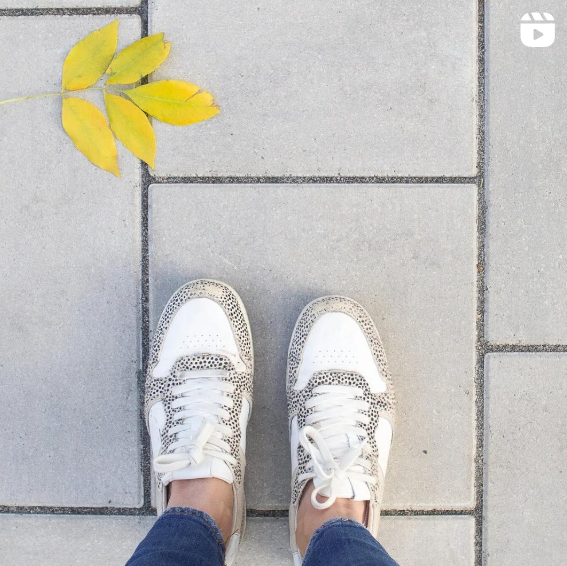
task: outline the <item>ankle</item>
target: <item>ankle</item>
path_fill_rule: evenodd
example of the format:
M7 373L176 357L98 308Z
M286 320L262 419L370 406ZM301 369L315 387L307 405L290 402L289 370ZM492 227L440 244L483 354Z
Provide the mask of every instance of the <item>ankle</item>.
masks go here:
M201 478L203 479L180 480L172 481L168 487L169 498L166 508L179 507L187 507L203 511L213 519L218 527L225 541L231 536L232 532L234 497L232 485L222 480L214 478Z
M304 555L310 540L316 530L328 521L337 518L345 518L354 520L364 523L366 514L367 501L354 501L349 499L339 498L329 507L325 509L316 509L311 502L311 497L314 487L311 481L305 488L302 495L298 510L296 537L297 545L302 555ZM321 496L317 496L318 501L323 502L327 499Z

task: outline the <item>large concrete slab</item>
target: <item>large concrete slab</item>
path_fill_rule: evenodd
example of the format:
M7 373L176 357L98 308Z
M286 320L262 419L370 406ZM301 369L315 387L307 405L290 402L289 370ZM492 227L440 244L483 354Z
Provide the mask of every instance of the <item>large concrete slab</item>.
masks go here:
M0 341L2 348L0 368L0 443L3 452L0 461L0 505L40 505L139 506L142 501L140 473L137 382L139 355L140 233L139 164L124 152L120 154L122 176L120 180L95 168L76 150L62 129L58 97L2 106L0 136L2 203L0 210L0 255L4 274L0 279ZM2 98L59 90L62 63L69 48L90 31L111 22L111 17L0 18L0 57L3 61ZM133 41L140 33L140 21L136 16L122 19L121 43Z
M0 528L3 534L0 540L0 563L17 565L40 564L44 566L123 566L156 519L152 517L116 517L38 516L5 515L0 517ZM382 519L380 540L394 558L403 566L428 566L433 563L442 566L473 566L473 519L468 517L440 517L386 517ZM291 566L292 561L289 549L288 520L284 518L249 518L245 535L235 565L268 564L275 566Z
M249 433L247 501L250 508L286 508L289 496L289 453L285 390L285 367L288 344L295 320L306 303L318 296L335 293L347 294L360 301L371 313L381 332L397 386L399 401L398 425L384 503L391 508L459 508L473 505L473 398L475 310L475 187L442 185L191 185L153 185L150 189L150 282L152 327L172 292L189 279L209 277L227 281L241 294L251 319L256 355L255 401Z
M567 53L562 24L567 18L567 5L562 0L551 0L538 7L554 16L557 23L557 41L549 48L530 48L521 43L520 22L523 15L539 6L518 0L487 2L488 48L488 208L487 336L490 341L502 343L567 343L567 295L564 288L567 275L567 257L565 253L567 196L564 181L567 170L565 147L567 143L567 117L564 94L567 89L567 76L564 63Z
M155 521L155 517L70 516L38 515L0 515L0 529L2 533L0 540L0 564L19 566L29 566L36 564L49 566L123 566Z
M567 518L565 511L567 500L567 444L565 438L567 405L567 354L493 354L486 357L487 390L486 429L485 516L484 521L486 566L507 566L511 564L537 564L541 566L554 566L564 561Z
M214 93L223 112L212 120L186 129L156 124L158 139L157 174L170 175L475 175L476 7L476 0L414 2L406 5L394 0L371 2L365 0L331 3L325 0L262 0L252 3L228 3L223 0L195 3L181 3L176 0L151 0L150 21L152 33L164 31L173 44L169 60L155 74L155 78L184 78Z

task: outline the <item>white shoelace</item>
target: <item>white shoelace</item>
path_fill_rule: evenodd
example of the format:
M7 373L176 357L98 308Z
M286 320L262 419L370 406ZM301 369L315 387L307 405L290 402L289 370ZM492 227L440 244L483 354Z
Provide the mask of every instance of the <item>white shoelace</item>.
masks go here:
M172 408L177 409L173 416L175 420L181 419L180 423L170 428L168 435L176 437L169 447L169 453L154 458L154 470L158 473L173 472L192 465L196 466L202 462L205 455L220 459L232 465L238 463L230 453L230 447L225 438L233 437L233 430L223 422L230 417L227 408L233 408L233 400L227 394L234 392L234 385L224 380L228 372L221 370L204 370L199 372L193 371L184 372L180 375L188 378L183 383L172 388L172 393L178 397L172 403Z
M360 412L368 409L368 403L360 398L364 393L360 388L342 385L321 385L313 389L314 396L306 402L306 409L315 409L306 419L305 425L299 432L299 442L311 457L307 472L299 476L299 482L316 478L318 485L311 494L311 502L316 509L324 509L330 507L338 497L337 492L338 484L346 479L375 484L377 479L367 473L372 465L361 455L367 440L366 431L360 425L369 423L369 416ZM317 496L324 489L328 494L327 500L321 503L317 500ZM353 446L345 439L354 436L364 438Z

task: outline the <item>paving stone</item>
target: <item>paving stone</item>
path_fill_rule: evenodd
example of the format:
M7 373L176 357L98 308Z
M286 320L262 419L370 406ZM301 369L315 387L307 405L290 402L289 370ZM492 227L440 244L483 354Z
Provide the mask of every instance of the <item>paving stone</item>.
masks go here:
M399 402L398 424L384 502L388 508L459 508L473 505L473 409L475 281L475 187L463 185L221 185L193 184L189 185L153 185L150 189L150 304L153 328L170 295L186 281L204 276L227 281L241 294L251 319L256 355L255 403L250 424L247 476L247 502L250 508L287 508L289 497L289 453L285 391L285 367L288 344L295 320L306 303L321 295L336 293L351 295L368 309L380 329L397 387Z
M123 566L134 550L155 521L155 517L104 517L20 515L0 515L0 527L3 535L0 539L0 563L5 564L27 565L40 563L44 566ZM440 517L384 517L381 522L381 542L395 559L403 566L428 566L433 563L443 566L473 566L473 519L469 517ZM291 566L292 560L289 548L288 518L248 518L246 532L235 565L270 564L274 566Z
M567 343L567 296L565 292L565 281L567 277L567 256L565 252L567 197L564 187L564 180L567 169L564 149L567 143L567 114L564 110L564 93L567 88L567 75L562 71L567 52L561 29L557 29L557 40L553 46L541 49L526 47L520 39L520 19L530 9L538 7L511 0L487 3L488 25L488 205L487 338L498 343ZM560 25L567 17L567 5L561 0L549 0L544 7Z
M0 415L0 478L0 505L138 506L142 503L139 449L137 375L139 367L140 210L138 161L121 151L121 180L92 166L75 148L62 130L58 97L1 106L0 153L2 160L0 175L4 196L0 213L0 252L4 275L0 279L0 342L2 346L0 393L4 405ZM113 17L38 17L0 18L0 58L4 61L0 98L60 90L61 65L70 47L90 31L108 23ZM140 19L130 16L122 20L121 44L132 41L140 35Z
M181 3L176 0L152 0L150 22L152 33L164 31L173 44L170 56L154 78L184 78L213 93L223 112L212 120L186 129L156 124L158 139L157 174L169 175L474 175L476 171L475 146L476 36L476 0L415 2L405 5L394 0L375 2L360 0L331 4L325 0L293 1L263 0L245 5L217 0L198 3Z
M565 510L567 499L567 444L565 440L567 405L567 354L490 354L486 360L486 454L484 527L486 566L507 566L511 564L537 564L541 566L552 566L563 563L565 554L565 534L567 530L567 517Z
M0 9L7 8L19 8L23 9L30 8L56 8L77 7L81 8L90 7L129 6L138 6L140 2L136 0L55 0L0 0Z
M2 533L0 540L0 564L19 566L29 566L36 564L49 566L123 566L155 521L155 517L70 516L40 515L0 515L0 529Z
M247 518L246 532L238 553L235 566L247 566L251 564L268 564L272 566L291 566L293 562L289 540L289 518Z
M475 562L474 557L474 518L466 516L425 516L423 517L385 517L381 519L380 541L390 554L402 566L426 566L435 565L473 566Z

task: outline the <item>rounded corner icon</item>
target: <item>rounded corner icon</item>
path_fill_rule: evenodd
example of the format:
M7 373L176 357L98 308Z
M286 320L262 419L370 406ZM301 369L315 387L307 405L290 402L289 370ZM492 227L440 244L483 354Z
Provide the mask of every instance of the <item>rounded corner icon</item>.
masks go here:
M552 15L548 13L531 12L524 15L521 20L521 40L524 45L528 47L549 47L555 42L555 21Z

